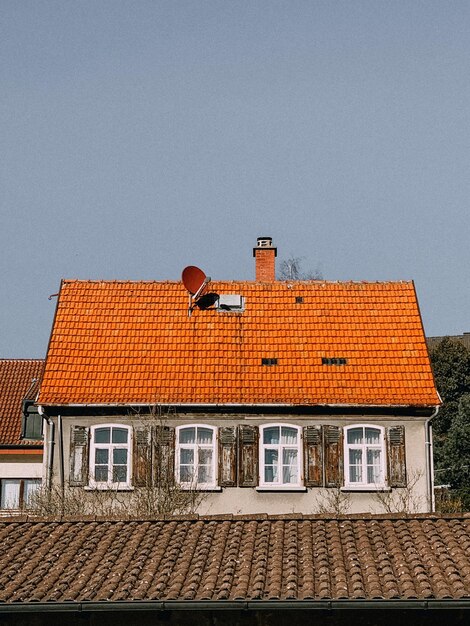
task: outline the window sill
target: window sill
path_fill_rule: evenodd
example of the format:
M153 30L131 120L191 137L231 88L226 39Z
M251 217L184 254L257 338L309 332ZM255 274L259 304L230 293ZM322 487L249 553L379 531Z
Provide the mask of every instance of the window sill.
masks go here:
M259 485L255 490L259 492L306 492L307 488L303 486L287 485Z
M129 492L134 491L134 487L127 485L115 485L111 484L107 485L98 484L96 485L88 485L84 487L84 491L106 491L125 492Z
M180 483L179 487L180 485L181 490L185 491L204 492L220 492L222 491L222 487L218 486L202 486L194 487L190 485L181 485Z
M345 492L387 492L391 491L391 488L385 485L346 485L342 487L341 486L340 491Z

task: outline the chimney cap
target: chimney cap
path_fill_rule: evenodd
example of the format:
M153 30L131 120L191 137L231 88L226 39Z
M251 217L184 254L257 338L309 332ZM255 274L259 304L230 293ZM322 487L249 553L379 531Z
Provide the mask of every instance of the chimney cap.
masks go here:
M272 247L272 237L266 236L262 237L258 237L257 240L257 246L260 247Z
M277 248L272 245L272 237L266 236L262 237L257 237L257 246L253 248L253 257L257 257L257 250L269 250L274 253L274 257L277 257Z

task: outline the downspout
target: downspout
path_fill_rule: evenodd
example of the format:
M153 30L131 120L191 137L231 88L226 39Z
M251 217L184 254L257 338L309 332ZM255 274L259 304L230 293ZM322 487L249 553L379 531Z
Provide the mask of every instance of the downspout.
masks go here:
M60 414L58 416L58 432L59 454L59 471L60 487L62 499L63 502L64 496L64 458L63 441L63 437L62 418Z
M427 490L428 512L432 513L435 509L434 484L434 473L433 452L432 429L431 420L436 417L441 407L438 404L432 414L425 422L425 450L426 462L427 484Z
M38 405L38 412L41 416L46 422L48 427L47 429L48 441L46 442L47 458L46 481L46 488L50 490L52 486L53 453L54 441L54 423L51 418L47 416L42 405Z

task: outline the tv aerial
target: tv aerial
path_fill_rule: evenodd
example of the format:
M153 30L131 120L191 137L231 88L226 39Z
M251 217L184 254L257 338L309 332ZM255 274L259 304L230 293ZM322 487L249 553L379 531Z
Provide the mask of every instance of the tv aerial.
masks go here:
M204 294L207 289L207 285L211 280L211 278L206 276L204 272L199 268L195 266L187 266L182 273L182 282L189 294L188 317L190 317L194 308L194 306L197 302Z

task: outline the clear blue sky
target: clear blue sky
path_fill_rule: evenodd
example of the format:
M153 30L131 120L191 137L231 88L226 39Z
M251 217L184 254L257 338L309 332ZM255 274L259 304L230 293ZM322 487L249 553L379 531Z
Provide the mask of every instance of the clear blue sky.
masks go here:
M58 291L61 278L176 280L186 264L198 264L214 279L254 279L252 249L259 235L272 235L280 257L303 256L305 269L319 267L327 280L415 280L427 335L470 332L470 122L470 5L469 1L201 0L2 0L0 7L0 334L0 357L44 357L56 302L47 296Z

